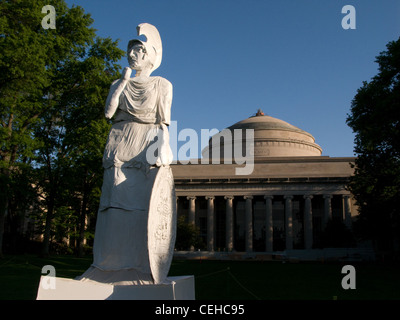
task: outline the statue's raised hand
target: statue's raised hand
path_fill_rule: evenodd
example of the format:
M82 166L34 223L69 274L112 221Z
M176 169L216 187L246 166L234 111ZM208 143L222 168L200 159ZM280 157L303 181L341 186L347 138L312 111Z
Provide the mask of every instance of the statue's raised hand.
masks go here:
M114 81L112 85L111 86L107 99L105 109L105 117L109 119L111 119L117 109L119 101L119 98L127 83L130 78L132 71L132 69L128 67L125 67L122 72L122 74L121 79Z
M131 76L132 70L130 67L125 67L123 70L122 74L121 79L125 80L129 80Z

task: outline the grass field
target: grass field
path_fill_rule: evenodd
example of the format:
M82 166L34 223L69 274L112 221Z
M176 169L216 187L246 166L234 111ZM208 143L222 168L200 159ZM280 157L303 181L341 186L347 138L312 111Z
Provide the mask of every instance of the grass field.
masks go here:
M372 264L358 263L352 264L356 270L356 290L344 290L341 285L341 280L345 275L340 272L345 263L292 263L249 261L237 261L177 260L172 263L170 275L195 275L196 299L201 300L312 300L361 300L400 299L400 266L391 264ZM81 258L70 256L54 256L44 259L38 257L34 255L12 255L0 260L0 300L35 300L41 274L41 270L44 265L54 265L58 277L74 278L84 272L92 262L92 256Z

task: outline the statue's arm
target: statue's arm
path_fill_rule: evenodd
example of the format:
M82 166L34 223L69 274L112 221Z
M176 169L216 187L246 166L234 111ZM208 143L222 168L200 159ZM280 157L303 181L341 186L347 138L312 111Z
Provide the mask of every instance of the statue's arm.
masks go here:
M168 81L164 81L164 95L162 96L164 109L164 118L161 124L162 136L162 142L160 150L160 155L156 163L157 166L164 165L168 165L172 163L173 159L173 154L170 146L169 139L169 132L167 127L170 123L171 113L171 109L173 93L173 88L172 84Z
M168 88L167 93L168 91L166 98L166 102L168 106L168 113L169 123L170 121L171 115L171 111L173 95L173 87L171 83L169 81L167 85Z
M132 69L128 67L126 67L123 71L121 78L113 82L113 83L110 88L110 92L109 93L106 101L105 112L105 117L109 119L111 119L115 113L118 107L119 102L119 98L127 83L130 78L131 73Z
M161 108L160 112L162 113L161 118L161 122L167 125L169 125L171 120L171 110L173 95L173 87L171 83L167 80L163 79L162 85L162 89L161 100L160 102L162 107Z

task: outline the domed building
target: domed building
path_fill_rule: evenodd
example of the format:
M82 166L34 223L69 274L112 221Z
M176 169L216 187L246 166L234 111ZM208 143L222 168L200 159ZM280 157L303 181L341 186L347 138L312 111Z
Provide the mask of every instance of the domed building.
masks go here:
M322 152L321 147L315 143L315 139L311 134L296 127L284 121L264 114L261 109L255 115L234 124L213 137L210 142L210 145L203 152L203 157L207 157L211 154L215 153L216 149L220 149L220 154L223 158L225 148L234 150L235 146L239 143L233 139L224 139L229 131L228 137L234 137L235 130L243 131L248 130L254 130L254 144L251 146L254 157L277 157L320 156ZM246 138L240 136L240 141ZM242 146L245 144L239 141Z
M259 110L256 114L238 122L212 136L207 147L202 152L202 158L188 163L178 163L171 165L174 175L177 198L178 215L199 229L202 242L190 248L176 248L185 251L185 256L221 257L226 258L269 256L274 257L282 255L316 259L330 255L343 255L343 250L330 251L324 247L332 246L324 235L325 228L332 221L348 230L352 229L352 219L358 212L350 192L345 188L353 170L350 164L355 162L353 157L334 157L322 156L322 150L311 134L282 120L269 116ZM338 234L335 244L349 247L352 243L346 243L342 235Z

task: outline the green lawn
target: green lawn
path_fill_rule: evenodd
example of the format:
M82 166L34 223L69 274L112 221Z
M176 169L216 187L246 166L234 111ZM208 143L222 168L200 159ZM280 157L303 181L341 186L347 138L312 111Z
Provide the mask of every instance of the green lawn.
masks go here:
M299 299L313 300L317 299L330 300L366 299L370 300L383 299L400 299L400 274L398 265L367 264L359 263L353 264L356 269L356 290L344 290L341 286L341 281L344 276L341 272L342 267L347 263L296 263L241 261L217 261L195 260L189 261L177 260L171 266L170 275L195 275L196 299L223 299L227 300L242 299L284 300ZM54 266L58 277L74 278L84 272L92 262L92 257L78 258L71 256L55 256L45 259L40 258L34 255L12 255L0 260L0 300L10 300L35 299L42 267L49 264Z

